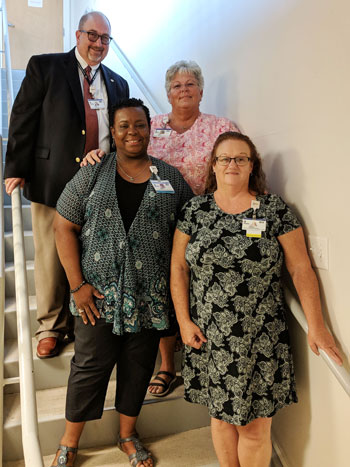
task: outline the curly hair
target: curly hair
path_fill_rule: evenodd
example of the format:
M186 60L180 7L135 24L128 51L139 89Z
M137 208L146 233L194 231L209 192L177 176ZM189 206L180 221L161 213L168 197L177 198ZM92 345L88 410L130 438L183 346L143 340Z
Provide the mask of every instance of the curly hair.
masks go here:
M266 177L263 171L261 158L254 144L249 137L238 132L229 131L219 135L214 144L208 164L205 188L205 193L213 193L217 188L217 184L215 174L212 167L216 164L216 154L218 146L224 141L232 139L235 140L244 141L249 146L250 152L250 157L253 164L253 169L250 176L248 188L250 192L253 192L258 194L262 194L266 193Z
M123 99L122 99L115 105L112 108L109 115L109 120L110 126L111 128L114 124L114 120L116 112L121 109L126 108L142 108L145 114L149 129L151 125L151 122L150 113L148 108L143 102L141 99L133 98L125 98Z
M167 95L169 95L171 87L171 83L177 73L184 74L188 74L193 75L198 85L200 90L203 90L204 86L204 80L201 69L195 61L191 61L181 60L170 66L166 72L165 86Z

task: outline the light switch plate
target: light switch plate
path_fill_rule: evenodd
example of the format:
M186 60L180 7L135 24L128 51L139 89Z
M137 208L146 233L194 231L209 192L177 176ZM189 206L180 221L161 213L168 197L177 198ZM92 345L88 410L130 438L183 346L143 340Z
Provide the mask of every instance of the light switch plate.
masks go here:
M322 269L328 270L328 238L324 237L312 236L310 235L308 239L310 256L314 267Z

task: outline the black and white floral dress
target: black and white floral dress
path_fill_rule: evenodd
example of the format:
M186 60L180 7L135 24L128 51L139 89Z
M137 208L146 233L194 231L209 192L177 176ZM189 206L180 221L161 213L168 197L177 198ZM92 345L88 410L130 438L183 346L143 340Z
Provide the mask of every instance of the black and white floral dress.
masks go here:
M285 305L280 279L284 256L278 237L301 226L298 219L279 196L271 194L257 196L260 206L256 213L258 218L266 219L266 229L261 238L248 237L242 227L242 220L253 216L253 209L234 215L223 212L217 205L212 194L192 198L184 207L177 225L178 229L191 237L186 250L186 260L191 270L190 300L191 318L200 328L209 341L198 350L185 346L183 361L183 373L185 388L185 400L208 406L210 416L235 425L244 425L259 417L271 417L279 409L297 401L293 365L285 316Z

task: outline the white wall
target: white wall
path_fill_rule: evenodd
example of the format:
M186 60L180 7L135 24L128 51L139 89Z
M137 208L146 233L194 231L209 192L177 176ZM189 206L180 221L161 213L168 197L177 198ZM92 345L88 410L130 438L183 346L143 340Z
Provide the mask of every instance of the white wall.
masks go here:
M195 59L202 67L205 79L204 98L201 107L203 111L231 117L255 141L262 154L271 190L279 193L296 209L303 221L308 234L327 237L329 241L329 271L319 270L325 315L343 350L348 368L350 351L349 284L349 247L350 217L348 213L350 160L349 125L350 87L350 3L346 0L159 0L124 2L96 0L90 2L75 1L70 11L77 21L86 5L105 11L112 23L112 33L161 104L168 110L163 81L166 68L178 59ZM348 445L349 439L350 401L324 364L307 349L305 337L292 320L291 328L296 364L300 403L280 412L274 421L274 435L291 467L345 467L349 465Z

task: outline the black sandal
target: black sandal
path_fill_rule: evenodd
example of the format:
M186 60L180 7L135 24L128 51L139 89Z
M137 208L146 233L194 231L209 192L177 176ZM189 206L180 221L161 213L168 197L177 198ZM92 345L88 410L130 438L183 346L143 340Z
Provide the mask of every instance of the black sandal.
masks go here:
M153 393L148 390L149 394L155 397L163 397L167 395L173 389L172 387L177 379L176 375L173 374L167 371L158 371L156 375L153 380L149 383L149 386L154 387L158 386L159 387L163 387L164 389L165 390L160 393ZM168 383L164 378L158 375L163 375L161 374L171 377L171 379ZM154 381L157 381L155 380L162 381L159 383Z
M140 462L142 462L148 459L153 459L151 453L144 447L139 439L138 435L139 434L135 433L129 437L125 438L120 438L119 436L118 443L118 447L123 453L127 455L122 448L122 444L128 442L133 442L136 449L136 452L129 455L128 456L131 466L134 467Z
M61 452L57 460L57 465L55 466L52 465L51 467L67 467L66 463L68 462L68 452L72 452L72 453L76 454L78 450L78 448L74 448L63 445L59 445L57 450L61 450ZM72 466L74 464L73 462Z

